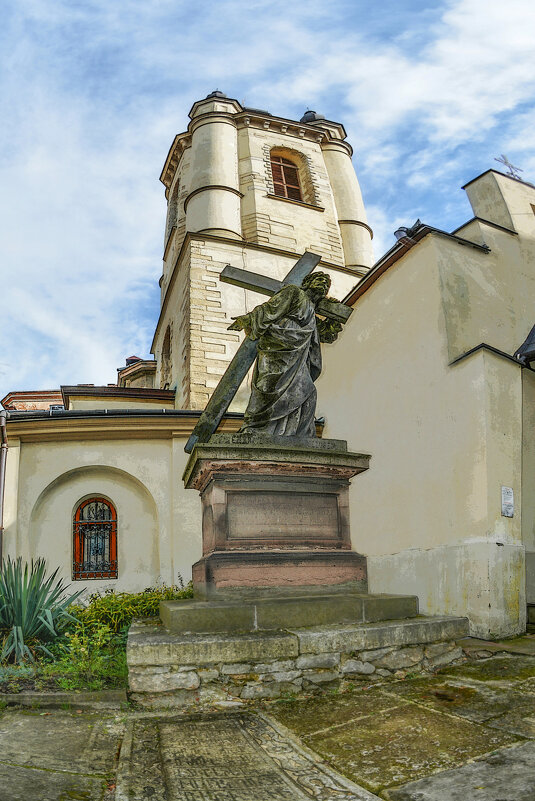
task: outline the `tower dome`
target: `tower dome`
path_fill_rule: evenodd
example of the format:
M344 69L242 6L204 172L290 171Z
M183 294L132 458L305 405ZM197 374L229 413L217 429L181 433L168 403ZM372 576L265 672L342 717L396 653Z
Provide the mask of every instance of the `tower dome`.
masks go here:
M300 120L301 123L310 123L319 120L324 120L325 116L317 113L316 111L311 110L307 110Z

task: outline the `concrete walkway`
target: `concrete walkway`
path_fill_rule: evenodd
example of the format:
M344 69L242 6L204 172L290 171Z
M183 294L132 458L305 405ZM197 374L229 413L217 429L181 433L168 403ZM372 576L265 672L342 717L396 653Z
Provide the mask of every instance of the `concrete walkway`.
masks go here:
M528 655L504 655L443 670L439 675L369 684L364 680L348 693L330 693L304 700L291 699L211 713L182 715L165 713L4 709L0 714L0 801L261 801L372 801L378 799L405 801L535 801L535 657Z

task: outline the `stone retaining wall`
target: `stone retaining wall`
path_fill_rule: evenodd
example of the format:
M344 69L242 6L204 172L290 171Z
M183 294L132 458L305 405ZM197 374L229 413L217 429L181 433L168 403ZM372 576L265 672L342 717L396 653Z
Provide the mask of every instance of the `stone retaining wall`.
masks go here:
M292 635L283 633L256 639L266 653L265 659L249 658L257 649L251 635L243 638L243 647L239 649L239 637L226 638L222 635L213 635L206 640L206 658L181 663L179 646L174 663L168 634L152 632L156 637L140 628L134 630L129 647L129 686L131 699L147 707L177 707L235 700L274 698L289 694L296 694L327 686L342 686L360 681L373 682L384 680L388 677L401 678L410 673L430 672L441 666L458 662L464 658L463 650L452 639L432 642L388 646L372 649L329 650L312 653L288 653ZM183 656L187 657L192 641L198 654L200 642L183 637ZM153 640L144 649L140 642L144 634ZM136 651L136 640L140 650Z

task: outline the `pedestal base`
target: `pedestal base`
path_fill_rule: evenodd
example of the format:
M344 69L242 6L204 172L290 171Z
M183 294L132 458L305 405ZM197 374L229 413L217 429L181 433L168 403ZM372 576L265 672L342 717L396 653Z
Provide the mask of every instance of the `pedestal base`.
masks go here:
M200 492L203 510L203 556L193 567L194 594L199 598L234 597L270 590L274 592L301 590L327 593L338 587L361 592L367 592L366 558L351 550L348 491L350 479L368 468L369 456L348 452L345 441L233 434L213 436L208 443L196 446L188 462L184 476L185 488L195 488Z
M296 592L320 594L329 594L337 590L367 593L366 557L349 550L265 550L251 551L229 550L213 552L193 565L193 582L196 597L206 599L258 596L259 592L269 591L270 595Z

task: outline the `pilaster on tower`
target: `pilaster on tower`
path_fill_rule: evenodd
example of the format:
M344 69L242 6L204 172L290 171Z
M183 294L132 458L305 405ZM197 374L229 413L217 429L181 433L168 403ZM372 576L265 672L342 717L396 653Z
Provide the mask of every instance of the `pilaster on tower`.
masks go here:
M264 296L219 281L219 273L228 264L281 280L306 249L322 256L319 268L332 275L331 294L342 299L372 264L371 234L343 126L309 111L298 121L274 116L266 111L246 107L218 91L193 104L187 131L175 137L161 174L168 204L161 289L161 311L152 347L158 363L155 384L176 389L176 407L202 409L240 343L242 334L227 330L232 317L244 313L265 300ZM250 390L245 385L236 397L232 409L243 410Z

